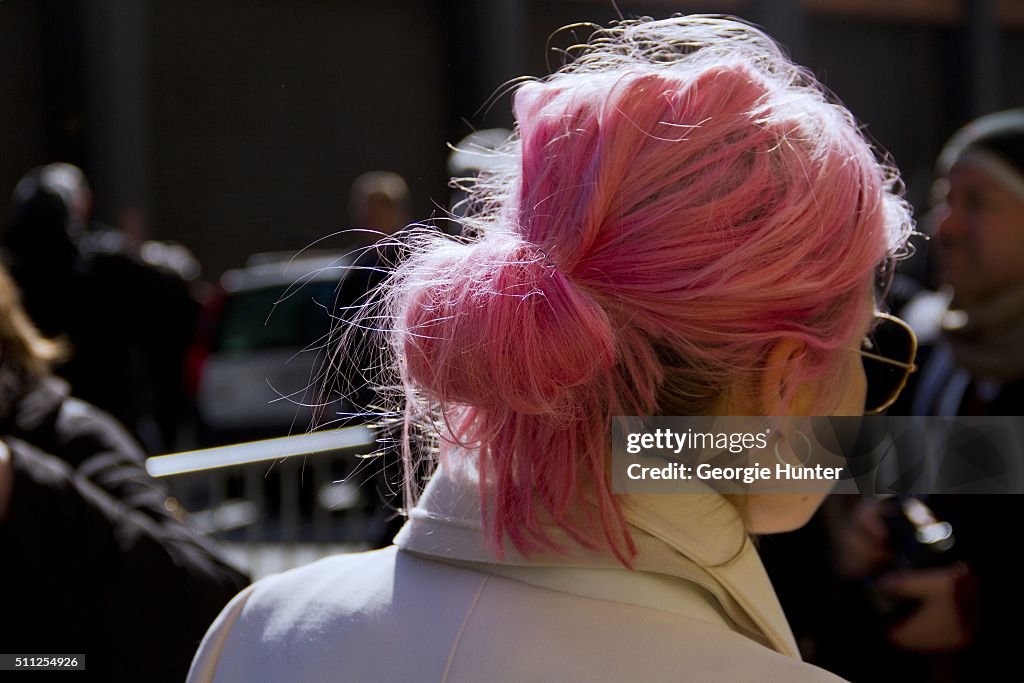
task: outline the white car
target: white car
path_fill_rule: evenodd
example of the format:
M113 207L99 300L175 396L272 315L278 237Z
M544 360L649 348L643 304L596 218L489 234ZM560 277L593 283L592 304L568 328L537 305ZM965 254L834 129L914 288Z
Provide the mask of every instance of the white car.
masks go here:
M215 302L190 362L198 415L200 445L305 432L310 428L313 404L321 399L321 366L335 313L338 287L349 263L345 256L333 253L259 254L250 258L247 267L226 272L221 279L221 294Z

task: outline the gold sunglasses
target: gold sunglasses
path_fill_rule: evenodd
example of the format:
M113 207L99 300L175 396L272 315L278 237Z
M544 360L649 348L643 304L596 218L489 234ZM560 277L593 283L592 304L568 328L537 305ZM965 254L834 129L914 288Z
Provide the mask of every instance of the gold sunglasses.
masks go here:
M887 409L895 402L906 385L910 375L918 369L915 363L918 343L916 335L907 323L895 316L885 313L876 312L874 325L871 331L865 338L859 350L867 379L867 395L865 403L865 415L876 415Z

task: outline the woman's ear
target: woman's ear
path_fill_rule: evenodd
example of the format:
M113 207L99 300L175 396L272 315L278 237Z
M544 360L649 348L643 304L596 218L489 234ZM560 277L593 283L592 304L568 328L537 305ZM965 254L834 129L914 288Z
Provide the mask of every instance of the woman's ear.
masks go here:
M812 415L819 396L819 387L817 382L802 380L802 370L807 354L807 346L805 342L795 337L783 337L771 347L762 369L758 394L763 415Z

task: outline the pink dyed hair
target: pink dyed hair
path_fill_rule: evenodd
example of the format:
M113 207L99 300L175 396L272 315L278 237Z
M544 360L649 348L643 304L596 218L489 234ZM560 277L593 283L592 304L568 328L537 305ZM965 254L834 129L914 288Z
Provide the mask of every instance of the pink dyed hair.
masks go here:
M545 529L554 524L588 547L609 549L627 565L636 551L606 476L613 415L705 414L729 388L757 376L768 349L784 335L800 337L809 350L802 368L808 380L835 372L835 355L864 323L864 296L872 271L903 245L912 225L894 170L879 162L847 110L831 102L813 77L790 62L768 36L738 21L708 16L663 20L627 22L595 34L570 64L546 79L521 85L513 99L518 128L508 150L510 162L475 185L474 239L422 238L390 281L388 300L394 322L392 342L406 396L406 420L433 419L443 441L467 446L477 454L487 536L500 553L506 540L523 553L557 546Z

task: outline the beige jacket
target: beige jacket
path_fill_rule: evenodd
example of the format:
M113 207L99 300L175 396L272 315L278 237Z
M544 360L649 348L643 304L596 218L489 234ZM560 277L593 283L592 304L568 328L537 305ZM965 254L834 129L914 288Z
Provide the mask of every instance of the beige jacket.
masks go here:
M235 597L212 626L197 654L188 680L194 683L240 681L717 681L770 683L841 680L800 661L793 638L763 567L734 510L715 494L631 497L626 503L626 515L640 551L635 571L623 568L611 556L584 551L526 559L512 552L499 563L483 545L475 484L438 473L396 540L397 547L369 553L333 557L259 582Z

